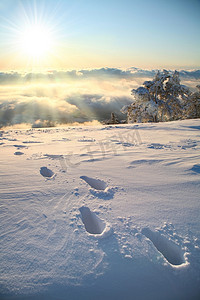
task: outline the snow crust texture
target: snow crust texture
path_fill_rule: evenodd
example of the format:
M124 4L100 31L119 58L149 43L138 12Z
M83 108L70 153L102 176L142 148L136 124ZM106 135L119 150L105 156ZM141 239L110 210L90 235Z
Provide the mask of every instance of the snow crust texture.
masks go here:
M200 206L199 196L200 192L200 119L173 122L93 127L71 127L61 128L0 131L0 177L0 239L0 299L5 300L66 300L113 300L141 300L199 300L200 290L200 220L199 216Z

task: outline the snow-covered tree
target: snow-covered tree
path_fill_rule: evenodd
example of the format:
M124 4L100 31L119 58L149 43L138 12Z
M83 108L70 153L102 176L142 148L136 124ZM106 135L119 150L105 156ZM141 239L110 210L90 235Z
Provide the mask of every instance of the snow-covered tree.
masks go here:
M109 125L110 124L118 124L119 122L115 114L112 112L111 115L110 119L106 121L105 120L105 124Z
M132 91L132 95L134 96L134 100L132 104L128 106L123 108L122 112L126 113L127 112L128 123L136 122L140 122L155 121L155 117L157 112L157 104L150 98L150 94L148 90L147 89L143 87L139 87L139 88L135 90L134 88Z
M134 100L132 104L122 109L122 112L127 113L127 119L128 123L139 122L165 121L178 119L183 118L183 114L185 106L191 94L190 90L185 86L180 84L179 73L176 71L172 74L165 70L162 72L158 71L155 77L152 81L146 81L143 83L144 87L140 87L131 91L133 96L134 96Z
M165 85L165 92L164 101L168 108L169 108L168 119L171 120L175 120L179 119L184 118L184 108L187 102L190 101L190 97L191 93L189 89L184 85L180 84L179 74L176 70L173 75L169 77ZM162 117L161 120L162 122Z
M111 114L111 124L118 124L119 122L117 118L113 112Z
M186 105L185 112L186 119L187 118L200 118L200 85L196 85L197 91L191 94L190 99Z

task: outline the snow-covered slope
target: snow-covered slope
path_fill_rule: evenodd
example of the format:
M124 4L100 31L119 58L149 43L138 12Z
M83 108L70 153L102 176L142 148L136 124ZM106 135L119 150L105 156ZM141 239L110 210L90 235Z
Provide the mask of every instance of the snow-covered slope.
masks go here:
M177 122L91 127L75 127L2 131L0 135L0 173L1 223L0 234L1 238L0 287L1 299L112 299L198 299L200 294L200 155L200 120L175 121Z

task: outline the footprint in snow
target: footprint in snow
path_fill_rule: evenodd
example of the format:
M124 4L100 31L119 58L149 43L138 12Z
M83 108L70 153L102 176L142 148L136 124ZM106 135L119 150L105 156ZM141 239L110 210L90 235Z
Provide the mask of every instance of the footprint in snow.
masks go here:
M93 189L98 190L104 191L106 189L107 185L105 182L99 179L96 179L85 176L81 176L80 178L82 179L92 187Z
M82 206L79 210L80 210L82 221L84 225L86 230L89 234L94 236L98 238L104 238L111 234L112 232L112 228L110 224L104 220L101 219L93 212L87 207Z
M192 168L189 170L194 172L193 173L199 174L200 172L200 164L194 164Z
M156 248L164 257L167 261L168 263L174 267L179 267L187 265L188 263L185 258L182 249L176 243L171 240L170 240L159 232L157 231L153 231L148 228L143 228L141 232L144 235L149 239L150 239L153 244Z
M100 199L109 200L113 198L115 193L117 189L118 188L114 187L108 188L107 184L103 180L91 178L86 176L81 176L80 178L84 180L92 189L90 189L90 193L94 196L100 198Z
M82 139L78 139L78 142L95 142L95 139L91 138L89 138L83 137Z
M28 144L32 144L39 143L43 143L40 141L24 141L21 143Z
M16 151L14 154L14 155L18 155L19 156L24 154L24 153L20 151Z
M18 149L22 148L26 148L27 150L28 147L24 145L14 144L16 145L12 145Z
M53 178L55 174L54 173L54 172L46 167L41 167L40 170L40 174L44 177L49 178Z
M165 145L158 143L152 143L147 146L147 147L151 149L164 149L165 147Z

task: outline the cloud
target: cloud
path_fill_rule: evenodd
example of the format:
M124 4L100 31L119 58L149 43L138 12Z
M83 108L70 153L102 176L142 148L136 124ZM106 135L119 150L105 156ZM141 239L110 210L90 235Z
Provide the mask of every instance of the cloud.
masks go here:
M193 79L197 80L200 79L200 70L195 70L187 71L181 70L180 72L179 70L180 76L181 78L186 79Z
M91 94L74 94L67 96L66 100L60 99L53 102L49 99L45 97L22 97L17 100L10 100L0 102L0 127L1 127L24 123L29 123L34 125L34 127L48 127L52 125L69 123L80 122L78 123L86 122L90 122L94 120L102 121L110 118L111 111L117 113L120 118L125 117L120 112L120 110L123 106L132 103L132 98L112 96L107 97L103 95Z
M123 106L131 103L132 99L130 92L131 88L138 86L137 81L128 82L123 79L116 82L111 80L103 80L99 81L86 79L83 81L70 81L59 83L44 82L42 83L11 85L4 85L0 86L0 127L24 123L29 123L39 127L55 124L61 124L79 122L90 122L94 120L100 121L109 119L111 112L117 113L119 118L124 118L120 111Z
M49 98L43 97L37 98L39 97L20 97L16 100L9 100L0 102L0 127L11 125L25 123L35 124L36 121L39 120L42 122L47 121L54 123L68 123L73 122L77 113L78 109L73 105L61 100L52 102Z
M0 72L0 83L1 85L8 84L17 83L21 81L22 81L23 75L21 73L15 72Z
M132 80L136 78L150 78L154 77L158 70L149 70L132 67L124 70L117 68L111 68L89 69L78 70L58 71L54 70L43 73L29 73L7 72L0 72L0 84L15 84L37 82L54 82L70 80L81 80L88 79L115 80L113 79L120 80L118 79ZM200 79L200 70L192 70L188 71L184 70L179 70L181 78L193 79L197 80Z
M132 97L127 97L110 96L94 94L84 94L78 95L74 94L76 95L71 95L66 101L71 104L74 105L78 108L81 113L82 117L87 119L89 120L96 119L100 121L102 121L110 118L111 112L113 112L117 114L119 118L124 118L124 116L120 111L123 106L126 105L130 104L132 101Z
M10 84L14 83L18 84L20 83L39 82L43 81L44 82L57 82L58 80L62 81L69 80L94 79L129 79L133 78L136 74L132 74L131 70L123 70L115 68L103 68L99 69L91 69L79 70L63 71L59 71L53 70L48 72L42 73L28 73L6 72L0 72L0 84Z

